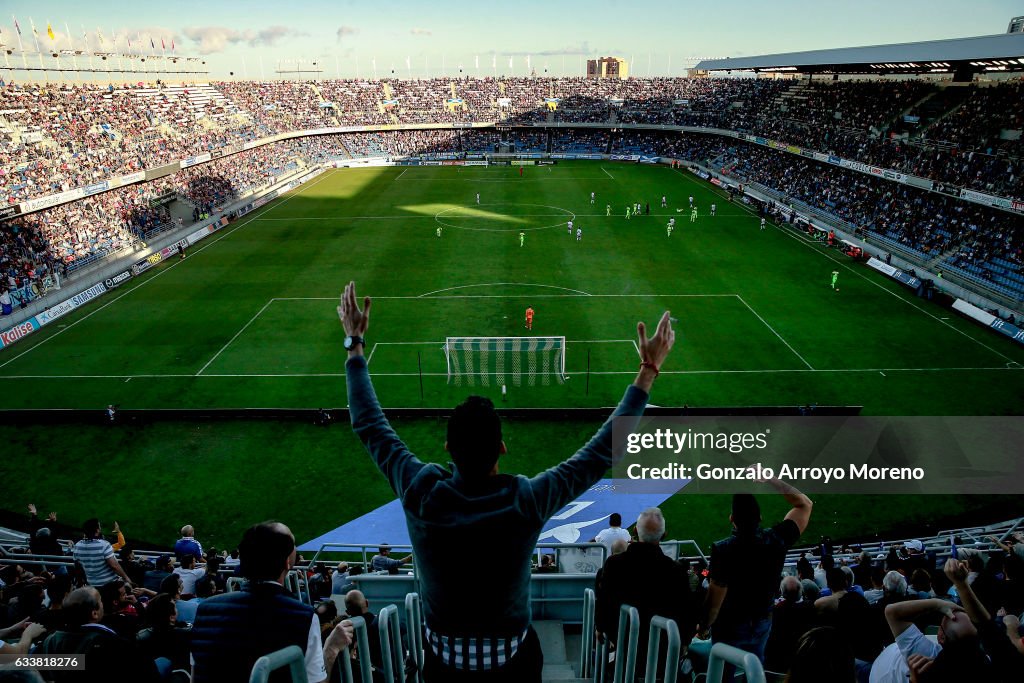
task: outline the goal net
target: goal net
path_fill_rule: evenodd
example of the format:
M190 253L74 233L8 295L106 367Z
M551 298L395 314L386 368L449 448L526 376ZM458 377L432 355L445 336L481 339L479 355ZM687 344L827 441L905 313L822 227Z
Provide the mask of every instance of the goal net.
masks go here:
M565 377L565 336L553 337L447 337L444 348L447 362L448 383L458 386L499 386L510 384L514 386L547 386L553 383L563 384Z

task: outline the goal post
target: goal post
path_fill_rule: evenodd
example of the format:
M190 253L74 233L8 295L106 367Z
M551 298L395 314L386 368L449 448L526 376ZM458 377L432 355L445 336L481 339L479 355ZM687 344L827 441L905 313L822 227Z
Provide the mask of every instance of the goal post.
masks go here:
M446 358L448 383L458 386L501 386L510 384L514 386L548 386L553 383L562 384L565 380L565 358L566 344L564 336L550 337L447 337L443 348Z

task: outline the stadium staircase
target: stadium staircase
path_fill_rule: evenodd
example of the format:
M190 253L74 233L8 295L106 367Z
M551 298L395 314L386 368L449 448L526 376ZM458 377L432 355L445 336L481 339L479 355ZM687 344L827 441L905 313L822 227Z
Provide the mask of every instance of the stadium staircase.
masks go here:
M320 89L315 83L311 82L308 84L315 94L317 98L318 103L324 103L328 101L324 98ZM341 125L336 115L336 109L332 107L329 119L334 126L339 126Z
M946 86L921 102L921 106L912 108L920 118L919 136L922 137L932 126L945 118L961 107L973 91L963 86Z
M809 88L809 84L803 81L798 81L788 89L780 93L772 100L780 111L789 111L790 100L802 100L806 101L808 99L807 92Z
M195 84L181 88L183 94L187 99L197 119L209 119L218 123L223 123L239 112L238 106L207 82L202 84Z
M566 634L563 623L558 621L534 621L533 626L538 636L544 656L544 664L542 672L542 682L557 681L561 683L583 683L591 679L578 677L576 669L572 662L578 662L581 636L577 635L571 636ZM571 654L575 649L575 658ZM569 647L571 641L574 647Z
M9 121L0 115L0 136L5 135L10 138L14 146L18 146L21 145L22 129Z
M391 124L399 124L399 119L396 113L392 110L386 109L384 105L384 101L394 100L394 93L389 82L386 81L382 83L384 90L384 96L382 100L377 102L378 108L378 112L387 116L388 116ZM399 107L401 107L401 103L399 103Z
M898 132L904 132L908 130L906 126L901 125L905 116L910 115L915 111L926 107L928 101L936 95L937 91L932 90L919 100L913 103L898 115L895 120L889 123L896 125L892 129Z

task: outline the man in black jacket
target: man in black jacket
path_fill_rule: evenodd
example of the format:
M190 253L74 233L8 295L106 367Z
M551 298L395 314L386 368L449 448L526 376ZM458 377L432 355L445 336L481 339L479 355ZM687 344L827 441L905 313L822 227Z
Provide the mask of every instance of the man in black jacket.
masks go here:
M285 579L296 561L295 539L286 525L276 522L266 522L247 528L239 547L242 573L248 580L243 590L214 596L200 603L192 632L193 683L243 683L248 680L253 664L260 657L293 644L304 651L307 677L310 683L321 683L326 680L338 654L351 641L351 622L340 623L321 646L320 625L313 608L290 596L284 587Z
M48 636L35 654L40 656L55 655L84 655L85 671L69 671L51 672L52 680L58 683L80 681L111 683L154 683L159 680L154 661L146 657L134 642L121 637L108 627L102 624L104 613L103 603L96 588L87 585L70 593L63 603L63 610L72 629L58 631Z
M630 544L625 552L608 558L603 568L601 580L597 587L596 622L598 631L613 642L617 635L620 606L626 604L637 608L640 619L637 664L638 672L644 668L651 617L656 615L675 620L682 640L682 650L684 654L694 633L696 620L696 607L692 601L686 568L672 560L661 551L660 542L665 532L665 520L659 508L648 508L641 513L635 526L639 542Z

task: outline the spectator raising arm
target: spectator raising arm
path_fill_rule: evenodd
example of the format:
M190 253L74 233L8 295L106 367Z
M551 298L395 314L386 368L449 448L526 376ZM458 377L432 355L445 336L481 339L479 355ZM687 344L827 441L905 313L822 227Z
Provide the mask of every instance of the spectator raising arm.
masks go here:
M786 514L785 519L794 522L802 535L808 526L813 506L812 500L794 487L779 479L771 479L766 481L777 489L791 506L790 511Z
M969 617L964 609L951 602L937 598L920 600L910 600L888 605L885 610L885 616L894 637L898 637L913 625L916 620L925 615L932 613L938 613L953 621Z

